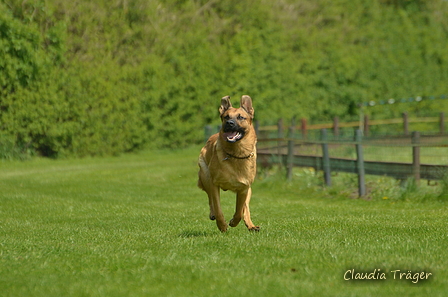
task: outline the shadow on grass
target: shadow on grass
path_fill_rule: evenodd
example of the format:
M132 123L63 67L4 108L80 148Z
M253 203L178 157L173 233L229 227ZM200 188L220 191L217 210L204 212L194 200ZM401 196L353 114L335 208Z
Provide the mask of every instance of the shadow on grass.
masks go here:
M208 233L204 231L186 230L184 231L182 231L179 235L179 237L186 238L200 237L204 237L208 236Z

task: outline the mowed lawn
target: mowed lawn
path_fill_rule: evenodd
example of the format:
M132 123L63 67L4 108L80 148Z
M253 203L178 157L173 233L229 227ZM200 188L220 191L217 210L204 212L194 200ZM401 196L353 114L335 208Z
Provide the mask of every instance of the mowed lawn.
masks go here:
M223 235L208 217L208 202L205 193L196 188L198 147L176 151L151 151L117 157L64 160L35 159L23 162L0 162L0 296L279 296L446 296L448 289L448 202L433 200L424 202L411 200L375 199L370 201L346 197L334 190L324 190L316 185L313 177L296 174L290 184L280 176L259 177L254 184L251 206L253 222L262 226L260 233L248 232L243 223ZM227 221L231 218L234 207L234 194L225 191L221 198ZM360 272L380 279L383 272L386 280L351 280ZM420 272L428 279L422 281Z

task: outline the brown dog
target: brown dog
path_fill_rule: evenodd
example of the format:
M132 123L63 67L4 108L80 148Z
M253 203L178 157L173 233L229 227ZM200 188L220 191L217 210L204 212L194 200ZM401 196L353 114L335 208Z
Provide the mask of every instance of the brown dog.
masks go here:
M254 110L252 106L252 101L249 96L245 95L241 97L240 108L233 108L231 104L229 95L221 99L221 106L219 110L222 123L222 127L219 133L212 135L202 149L199 158L199 175L198 186L206 192L209 198L210 214L210 219L215 220L219 229L223 232L227 231L227 224L224 218L220 203L220 189L233 191L237 194L235 214L229 223L230 227L236 227L242 218L250 231L259 231L260 227L253 224L250 217L249 203L251 196L251 185L254 180L256 172L256 134L252 124L254 114Z

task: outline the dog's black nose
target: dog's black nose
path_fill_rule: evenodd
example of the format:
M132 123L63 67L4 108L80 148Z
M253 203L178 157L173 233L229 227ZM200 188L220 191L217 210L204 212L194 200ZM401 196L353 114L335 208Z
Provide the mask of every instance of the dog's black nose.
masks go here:
M235 120L233 119L229 119L231 120L226 121L225 125L225 129L228 130L229 130L233 129L237 127L237 124Z

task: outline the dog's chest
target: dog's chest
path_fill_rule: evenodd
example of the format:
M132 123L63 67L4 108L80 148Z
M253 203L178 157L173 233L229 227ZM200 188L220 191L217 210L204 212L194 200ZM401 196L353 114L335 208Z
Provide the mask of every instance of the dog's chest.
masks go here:
M255 159L251 159L243 160L233 159L229 158L220 162L220 168L217 170L213 170L213 174L212 178L214 184L218 186L224 190L236 191L240 189L250 187L254 180L255 176L256 168L256 164Z

